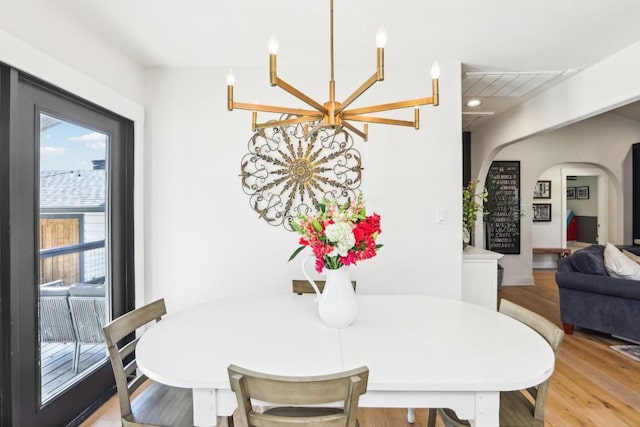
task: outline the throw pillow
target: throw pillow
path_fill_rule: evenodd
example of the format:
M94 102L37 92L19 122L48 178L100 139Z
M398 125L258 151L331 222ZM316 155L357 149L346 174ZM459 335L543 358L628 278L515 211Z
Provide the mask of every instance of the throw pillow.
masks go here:
M607 242L604 252L604 261L607 272L613 277L635 280L640 280L640 266L631 260L626 256L617 248L613 245Z
M628 251L623 249L622 252L625 255L630 259L638 264L640 264L640 256Z
M570 258L571 263L576 271L585 274L601 275L606 276L608 275L605 268L603 255L604 247L600 245L592 245L592 246L579 250L573 253Z

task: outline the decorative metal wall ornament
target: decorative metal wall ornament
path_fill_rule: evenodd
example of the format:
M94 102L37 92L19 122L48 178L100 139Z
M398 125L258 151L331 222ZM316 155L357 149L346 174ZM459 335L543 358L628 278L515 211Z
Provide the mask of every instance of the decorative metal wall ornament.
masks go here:
M362 171L361 155L353 146L353 137L343 129L322 128L305 140L303 124L286 124L256 130L248 143L249 152L242 157L241 164L242 187L244 192L250 196L250 207L258 213L260 218L275 226L283 225L287 230L293 231L290 224L291 219L300 213L308 215L316 212L316 206L323 197L340 200L355 199L356 195L354 190L360 186ZM281 120L290 117L284 115Z

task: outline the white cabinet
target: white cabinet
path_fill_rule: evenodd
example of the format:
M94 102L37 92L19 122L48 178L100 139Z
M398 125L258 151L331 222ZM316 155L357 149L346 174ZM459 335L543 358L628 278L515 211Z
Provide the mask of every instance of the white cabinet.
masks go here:
M497 310L497 262L504 255L472 246L467 246L463 252L462 281L462 300L468 302L487 307L493 310Z

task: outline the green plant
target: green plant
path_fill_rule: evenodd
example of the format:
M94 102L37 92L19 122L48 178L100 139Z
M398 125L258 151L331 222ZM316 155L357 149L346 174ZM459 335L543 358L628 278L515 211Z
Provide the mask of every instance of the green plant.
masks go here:
M483 188L481 192L477 192L477 186L480 181L472 180L462 189L463 203L463 229L470 233L480 213L486 214L483 208L488 196L488 192L486 188Z

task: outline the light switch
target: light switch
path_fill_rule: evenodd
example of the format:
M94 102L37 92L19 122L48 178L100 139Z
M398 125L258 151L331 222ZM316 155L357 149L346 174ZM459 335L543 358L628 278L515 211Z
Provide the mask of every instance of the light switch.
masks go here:
M437 209L436 212L436 223L439 224L446 224L447 220L447 211L443 209Z

